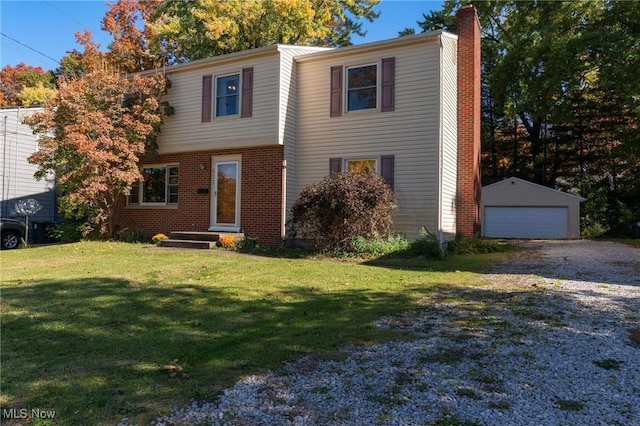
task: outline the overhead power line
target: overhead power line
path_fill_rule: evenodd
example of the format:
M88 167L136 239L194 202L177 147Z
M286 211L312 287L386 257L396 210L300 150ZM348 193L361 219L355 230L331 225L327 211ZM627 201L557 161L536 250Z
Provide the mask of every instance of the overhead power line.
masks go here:
M48 55L20 41L1 32L0 33L1 35L37 53L55 62L60 66L60 62L56 59L55 59Z
M69 15L65 12L47 1L43 2L48 5L50 7L66 17L81 26L85 27L89 28L88 27L71 16Z
M64 16L75 23L79 25L83 28L90 28L90 27L79 21L64 11L59 8L55 6L50 2L49 1L45 1L44 3ZM109 42L103 35L98 32L97 34L91 34L95 36L96 36L101 40L104 42L109 43Z

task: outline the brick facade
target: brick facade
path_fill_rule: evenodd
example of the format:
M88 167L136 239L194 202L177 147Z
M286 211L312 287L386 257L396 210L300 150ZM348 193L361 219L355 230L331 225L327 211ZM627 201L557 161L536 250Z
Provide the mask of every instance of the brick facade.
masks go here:
M282 167L284 156L283 146L271 146L241 149L232 149L158 155L144 164L168 164L175 163L179 165L178 206L156 207L119 206L116 223L117 229L141 232L148 238L158 233L167 234L172 231L207 231L211 224L212 168L212 156L233 155L241 154L241 186L240 231L249 237L256 238L261 246L276 246L282 243L283 199L283 180Z
M480 50L480 25L475 9L471 6L460 8L457 14L458 40L458 144L457 211L457 232L459 236L469 238L479 236L481 228L481 171L480 167L481 155L481 101Z

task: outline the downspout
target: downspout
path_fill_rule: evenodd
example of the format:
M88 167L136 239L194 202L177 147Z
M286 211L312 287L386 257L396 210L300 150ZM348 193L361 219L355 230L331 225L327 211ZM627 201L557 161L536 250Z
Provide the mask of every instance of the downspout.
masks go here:
M2 210L1 214L3 217L7 216L7 209L8 191L5 198L6 178L7 170L6 166L7 156L7 125L8 117L6 114L3 118L3 158L2 181L2 197L0 201L2 202Z
M444 243L443 226L442 224L443 220L442 216L443 212L443 186L444 166L443 155L444 157L443 140L444 119L443 117L444 107L443 103L444 97L443 88L444 84L443 79L444 78L443 71L443 47L442 35L439 35L439 41L440 45L439 52L439 100L438 105L439 109L438 114L438 182L438 191L437 226L437 239L441 253L444 253Z
M9 185L13 185L13 191L12 193L15 198L18 194L18 189L17 185L18 179L18 168L19 136L19 127L21 122L20 118L21 114L21 107L18 107L16 111L15 128L13 132L15 144L15 154L13 160L13 166L12 170L14 171L13 181L9 180ZM9 199L9 192L11 189L10 187L7 192L7 199ZM16 213L14 208L14 215Z
M286 220L287 198L287 161L285 158L282 162L282 173L281 177L282 181L281 216L282 220L281 221L281 238L284 242L286 235Z

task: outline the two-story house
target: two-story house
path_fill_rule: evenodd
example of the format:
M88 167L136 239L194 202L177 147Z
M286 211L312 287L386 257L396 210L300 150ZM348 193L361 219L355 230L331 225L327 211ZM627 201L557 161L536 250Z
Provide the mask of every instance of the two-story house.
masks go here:
M328 48L276 45L180 64L163 70L173 84L166 99L175 109L175 115L166 118L158 143L158 154L152 161L140 165L144 178L119 211L118 226L152 235L159 232L182 231L240 232L258 239L261 245L279 245L285 235L285 224L291 207L301 189L333 172L368 170L380 174L392 188L398 205L394 218L396 230L410 239L417 238L422 227L436 233L443 242L458 234L469 237L480 233L480 29L474 8L470 7L458 11L458 35L437 31L343 48Z

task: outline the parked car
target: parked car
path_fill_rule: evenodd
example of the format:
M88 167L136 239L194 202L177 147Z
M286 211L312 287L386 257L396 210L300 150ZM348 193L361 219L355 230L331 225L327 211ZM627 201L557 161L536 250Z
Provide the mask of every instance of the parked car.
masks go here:
M0 218L0 245L1 249L14 249L18 247L24 237L26 228L24 223L21 221L13 219Z

